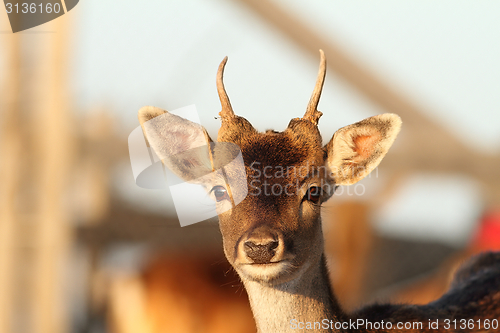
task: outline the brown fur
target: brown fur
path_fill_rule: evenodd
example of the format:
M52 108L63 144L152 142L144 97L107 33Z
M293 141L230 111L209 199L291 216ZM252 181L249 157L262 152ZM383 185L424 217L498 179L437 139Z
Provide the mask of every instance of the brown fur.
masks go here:
M453 320L458 320L458 329L461 324L460 320L474 320L475 329L466 330L472 332L481 332L485 329L478 329L478 320L491 319L500 319L500 253L488 253L474 259L459 271L450 291L437 301L422 306L410 305L376 304L365 308L351 314L345 314L340 309L333 293L332 296L332 307L338 311L334 316L340 321L363 319L372 322L392 322L395 326L399 323L422 322L422 328L406 330L404 332L441 332L452 331ZM290 128L281 133L269 132L261 134L252 131L246 135L240 132L238 143L241 147L247 167L254 161L262 161L264 165L276 167L292 165L298 167L304 166L309 161L315 161L308 166L321 166L324 162L324 152L318 144L320 136L316 130L300 127L299 131L294 130L290 141ZM315 232L306 232L298 219L282 212L298 211L298 201L286 200L281 197L261 195L257 198L249 198L241 206L234 209L230 216L221 216L221 228L226 244L233 246L241 239L232 235L244 235L246 230L251 230L260 223L270 224L293 238L288 244L293 244L304 238L309 239ZM356 152L362 157L373 158L369 150L370 143L377 140L377 135L370 137L360 135L354 139L357 148ZM267 179L270 184L303 182L305 178L296 179L292 176L285 179ZM231 248L226 250L226 255L232 264L235 251ZM247 171L249 184L255 171L248 167ZM439 330L431 328L429 320L433 323L439 319ZM379 330L373 329L366 332L390 332L394 330ZM238 224L238 229L234 229L234 224ZM319 223L319 216L315 216ZM299 247L298 252L304 250ZM292 224L297 220L297 225ZM226 223L231 225L226 228ZM262 175L260 181L264 180Z
M222 124L217 141L235 144L241 149L246 171L246 185L249 193L242 202L219 214L220 228L223 238L225 256L240 276L247 290L259 332L279 332L298 331L290 327L292 319L307 322L317 322L328 318L335 323L364 318L371 321L400 322L423 321L423 327L417 331L446 332L444 325L438 330L426 329L429 319L498 319L500 315L499 297L500 283L500 254L490 254L488 261L482 257L459 274L460 278L453 289L439 300L423 306L407 305L373 305L349 315L342 311L330 286L324 253L320 211L321 203L329 199L336 185L350 185L362 179L380 163L399 132L401 121L397 115L385 114L369 118L338 130L325 148L316 124L321 114L316 108L323 83L326 65L323 54L318 82L304 117L293 119L284 132L269 131L259 134L247 120L234 114L222 83L222 75L226 58L219 68L217 84L223 108L221 112ZM309 191L322 187L321 195L313 200ZM178 175L188 180L189 170L178 170ZM350 327L339 329L330 329L321 331L354 331ZM161 133L149 133L145 135L161 138ZM381 332L398 330L361 330L357 331ZM179 122L176 132L181 130L184 125ZM140 115L139 119L151 119L146 115ZM143 112L159 113L148 109ZM222 200L219 205L230 204ZM213 157L217 160L217 149ZM273 192L273 187L281 192ZM282 192L288 188L293 191ZM230 195L233 189L227 189ZM484 330L472 329L477 332Z

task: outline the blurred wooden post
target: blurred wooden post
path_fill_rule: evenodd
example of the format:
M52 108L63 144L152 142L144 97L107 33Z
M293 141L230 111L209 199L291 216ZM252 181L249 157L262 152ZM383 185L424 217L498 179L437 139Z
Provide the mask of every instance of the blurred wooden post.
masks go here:
M333 285L340 302L347 310L353 310L359 306L363 296L363 284L370 252L373 247L374 237L373 229L369 221L369 217L370 207L368 203L361 201L343 201L330 204L329 209L336 213L324 216L324 220L328 226L325 234L326 244L326 252L331 255L335 265L333 270L332 268Z
M34 172L37 191L34 243L35 250L34 259L33 296L32 304L33 322L32 333L62 333L68 330L66 301L64 297L64 268L70 251L71 229L67 198L69 191L69 179L74 153L74 139L72 135L72 120L67 86L68 72L66 66L69 62L68 53L68 36L67 15L45 24L44 28L54 32L41 35L37 38L41 43L36 65L37 77L35 95L36 104L34 108L36 120L34 128L34 151L36 164Z
M5 65L6 71L2 77L0 105L0 332L11 332L14 303L15 270L16 256L18 249L17 234L16 230L18 219L16 208L20 176L20 161L22 142L20 127L19 107L20 99L20 59L21 55L20 48L20 35L10 34L2 34L1 39L2 52L5 56ZM0 30L9 31L8 21L0 25Z

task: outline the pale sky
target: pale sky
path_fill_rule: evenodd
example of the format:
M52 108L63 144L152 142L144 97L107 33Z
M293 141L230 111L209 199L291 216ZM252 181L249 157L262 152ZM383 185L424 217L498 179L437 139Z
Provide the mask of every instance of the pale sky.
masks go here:
M315 81L319 58L314 60L236 1L108 1L84 0L69 14L75 17L74 69L73 92L79 107L84 111L99 105L109 106L121 117L129 130L138 125L136 115L139 108L145 105L152 105L171 110L195 103L202 122L214 138L220 121L214 119L220 109L215 87L215 75L218 65L224 56L229 56L225 77L225 83L235 111L248 119L260 130L269 128L284 129L290 119L303 114ZM350 54L418 104L437 112L429 116L453 131L460 139L478 149L494 152L500 151L500 2L487 1L326 1L276 0L283 6L307 22L319 33L344 47ZM406 202L401 202L404 193L420 193L418 187L439 183L448 206L457 208L439 218L452 222L444 223L450 230L462 226L462 230L470 230L470 220L475 218L481 208L477 194L465 199L472 192L479 192L470 182L451 177L439 180L429 176L409 183L401 190L403 194L377 213L377 220L388 221L385 226L412 216L406 225L428 226L432 230L439 207L434 200L428 200L428 210L419 209L414 203L416 199L406 195ZM329 71L319 109L324 112L319 126L326 140L337 128L383 112ZM134 183L120 185L131 198L158 196L155 191L133 189ZM436 233L447 234L439 227Z
M109 103L124 118L131 118L142 105L152 104L169 109L196 104L209 128L217 129L218 123L212 119L220 108L215 90L215 72L224 55L230 56L226 71L226 86L237 112L253 121L260 128L284 128L291 117L302 114L312 88L317 70L317 63L239 4L231 1L151 1L138 3L133 1L106 1L86 0L75 12L78 34L75 51L75 87L77 100L85 109L98 103ZM315 1L281 0L282 5L311 24L315 30L339 43L351 54L422 106L438 111L433 117L452 129L465 141L473 141L479 148L499 150L500 144L500 43L500 2L434 1ZM325 114L320 124L328 132L366 116L382 112L341 81L328 80L320 105Z

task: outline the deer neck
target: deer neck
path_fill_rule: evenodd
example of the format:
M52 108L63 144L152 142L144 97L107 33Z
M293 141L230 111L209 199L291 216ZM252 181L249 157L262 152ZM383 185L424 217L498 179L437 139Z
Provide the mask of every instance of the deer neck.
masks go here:
M271 286L248 280L243 280L248 295L259 333L278 332L291 332L304 331L307 326L298 326L316 322L322 325L341 320L344 316L331 289L324 255L322 253L321 258L307 268L305 272L295 279L285 283ZM321 332L336 332L334 329L330 330L320 326Z

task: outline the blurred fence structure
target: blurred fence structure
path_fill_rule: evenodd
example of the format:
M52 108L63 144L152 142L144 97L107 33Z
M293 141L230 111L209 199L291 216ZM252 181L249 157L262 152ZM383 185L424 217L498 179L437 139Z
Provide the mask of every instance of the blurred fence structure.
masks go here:
M55 20L46 27L56 29L58 33L47 33L38 39L42 41L31 54L25 51L30 36L21 34L2 35L2 47L5 51L8 72L2 78L2 104L0 142L1 165L0 232L1 242L0 278L2 291L0 295L0 312L2 332L20 331L61 333L67 331L64 292L65 281L63 271L71 244L71 233L68 208L66 204L67 186L75 156L72 133L73 122L66 82L67 68L67 45L65 20Z
M7 71L1 75L0 106L0 332L28 332L41 333L92 332L99 321L108 321L101 329L117 333L138 332L154 333L171 329L168 325L198 323L181 327L183 332L223 332L223 325L234 327L224 316L239 320L252 332L251 314L242 302L246 298L235 277L223 278L230 268L217 263L224 260L217 223L207 223L181 228L175 218L167 218L129 206L111 187L111 173L118 164L128 160L125 135L112 131L115 120L110 114L76 115L68 84L70 74L68 66L71 28L65 16L43 26L47 33L37 35L36 44L31 34L1 34L0 43ZM333 227L327 235L327 250L336 266L332 273L333 281L344 306L353 308L367 301L373 291L363 287L376 268L369 265L375 255L385 256L396 248L413 246L416 253L429 245L412 244L382 238L375 234L370 222L370 214L376 206L388 198L404 177L415 171L462 173L480 181L485 189L486 206L495 209L500 203L500 155L489 156L467 147L446 130L426 117L423 112L363 66L352 59L329 39L320 36L301 21L273 2L253 0L239 0L268 25L296 43L299 49L316 57L319 44L327 54L330 69L383 109L402 115L407 134L397 150L391 151L381 166L394 176L381 194L371 202L353 200L332 205L334 214L325 216L325 223ZM145 247L155 260L144 260L136 271L126 276L111 273L105 258L117 245L133 246L138 244ZM446 287L446 279L455 264L447 264L435 282L418 286L416 293L433 289L432 298ZM83 318L76 326L69 292L70 288L83 288ZM77 257L73 254L80 249L87 268L82 271L84 283L75 284L71 270ZM177 307L170 302L173 295L183 304ZM199 303L213 311L200 311ZM442 249L442 258L451 253ZM430 266L437 267L441 262L434 261ZM228 282L234 289L223 288ZM1 29L8 30L4 21Z

